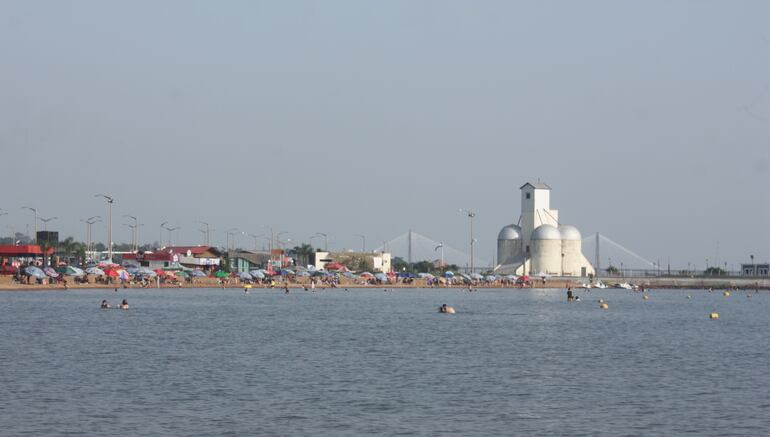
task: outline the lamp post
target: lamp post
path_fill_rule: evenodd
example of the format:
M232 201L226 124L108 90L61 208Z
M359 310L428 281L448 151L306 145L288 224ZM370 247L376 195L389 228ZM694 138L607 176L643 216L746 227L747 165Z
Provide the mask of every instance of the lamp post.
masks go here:
M231 228L230 230L226 231L227 239L227 250L230 251L231 249L231 236L233 237L232 240L233 240L232 249L233 250L235 249L234 244L234 235L240 231L236 228Z
M108 204L108 257L110 262L112 262L112 256L113 252L112 247L112 205L115 200L111 197L104 194L96 194L95 197L102 197L106 199Z
M205 231L201 231L204 233L204 244L205 246L209 246L209 227L210 229L209 223L201 221L199 221L199 223L205 225Z
M443 270L444 264L444 244L443 242L439 242L439 244L435 247L434 251L441 249L440 256L440 261L439 268Z
M171 228L166 228L169 232L169 246L172 246L172 232L178 230L182 228L180 227L173 227Z
M101 221L101 216L93 216L86 219L81 219L80 221L86 223L86 253L91 252L92 248L91 235L92 235L91 228L93 224ZM87 254L85 258L88 258Z
M34 233L33 240L36 245L37 243L37 209L32 207L22 206L22 209L27 209L33 211L34 217L33 216L34 228Z
M317 235L325 237L324 238L324 251L327 252L328 252L328 235L325 233L317 232Z
M125 217L130 218L134 220L134 224L133 226L129 226L132 230L132 248L134 251L138 250L137 246L138 238L137 231L138 233L138 226L139 226L137 217L130 215L126 214L122 216Z
M470 270L472 274L474 271L474 245L475 241L473 235L473 221L476 215L476 213L472 211L460 208L458 212L466 213L469 219L470 225Z
M163 247L162 240L163 242L162 235L162 231L165 227L165 225L169 222L165 221L160 224L159 234L158 249L159 250Z
M752 267L751 269L752 273L752 276L756 275L756 267L754 264L754 255L752 254L750 254L751 263Z
M254 251L257 252L258 248L258 247L257 243L259 238L265 236L262 234L257 235L255 234L247 234L254 239Z
M362 253L365 253L366 251L366 239L365 235L361 234L354 234L354 236L357 236L362 238Z
M58 217L54 216L56 217L46 218L40 217L39 220L44 223L44 231L47 231L47 223L53 220L58 219Z

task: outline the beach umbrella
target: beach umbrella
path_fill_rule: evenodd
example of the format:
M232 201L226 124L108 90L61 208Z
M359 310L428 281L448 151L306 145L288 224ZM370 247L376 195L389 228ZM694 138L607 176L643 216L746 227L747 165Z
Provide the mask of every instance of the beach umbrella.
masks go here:
M191 277L205 277L207 276L205 272L204 272L200 270L194 269L189 272Z
M265 276L264 272L260 269L256 269L249 272L249 274L254 278L259 279L263 279L266 277Z
M39 268L34 266L27 266L24 271L27 275L37 277L35 278L42 279L46 277L46 276L45 272Z
M214 276L218 278L223 278L229 276L229 273L228 273L223 270L217 270L219 271L215 272Z
M59 273L60 273L66 276L70 276L81 277L85 275L84 271L76 267L70 266L65 266L59 269Z
M129 273L133 275L134 275L138 274L139 270L140 267L136 265L130 264L125 266L125 270Z
M321 270L317 270L311 273L311 276L316 277L326 276L327 274L327 273Z
M311 276L311 273L307 271L300 271L295 274L298 276L303 277L307 277ZM345 273L350 273L348 272L347 272Z
M514 281L519 278L518 277L514 275L508 275L504 277L506 278L505 279Z
M97 267L90 267L85 270L86 273L97 276L104 276L105 272L101 269Z
M44 269L44 273L50 277L55 278L59 277L60 275L59 273L55 271L52 267L45 267Z
M157 276L157 273L148 267L140 267L137 272L137 274L144 276L153 277Z
M284 276L289 275L293 275L296 273L290 269L281 269L280 271L280 275Z
M105 275L110 277L117 278L119 277L119 274L117 270L111 269L105 269L103 270Z
M448 271L444 272L444 277L446 278L450 278L454 276L455 274L451 271Z
M351 272L343 272L342 276L352 279L356 278L356 275Z
M429 273L418 273L418 277L422 278L433 279L434 277L435 276Z
M368 272L363 272L359 274L359 276L365 278L370 279L368 278L372 278L375 276L372 273Z
M497 280L498 278L496 276L492 275L487 275L484 279L487 281L492 282Z
M460 276L465 280L470 281L472 280L471 276L470 276L467 274L461 274Z
M252 280L254 279L251 274L250 274L247 272L242 272L238 274L238 277L243 280Z
M380 281L388 283L387 282L389 281L387 275L382 273L378 273L374 275L375 278Z
M175 272L174 273L178 276L184 278L186 278L190 276L190 273L184 270L180 270Z
M483 278L483 276L481 274L477 273L472 273L469 275L471 279L478 280L484 279Z

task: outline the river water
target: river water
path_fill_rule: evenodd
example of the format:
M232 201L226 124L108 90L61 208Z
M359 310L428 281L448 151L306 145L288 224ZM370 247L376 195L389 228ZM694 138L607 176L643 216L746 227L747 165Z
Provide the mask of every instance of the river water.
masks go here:
M652 290L649 301L628 290L580 291L582 302L566 303L564 290L482 290L472 293L459 290L329 290L316 292L263 290L180 289L176 290L93 290L0 293L0 435L367 435L769 435L770 427L770 293L736 292L726 298L721 292ZM98 309L102 298L116 304L125 297L132 307L127 311ZM436 309L442 302L456 307L457 315L439 314ZM608 311L598 307L600 297L609 303ZM719 321L708 320L711 311L719 311Z

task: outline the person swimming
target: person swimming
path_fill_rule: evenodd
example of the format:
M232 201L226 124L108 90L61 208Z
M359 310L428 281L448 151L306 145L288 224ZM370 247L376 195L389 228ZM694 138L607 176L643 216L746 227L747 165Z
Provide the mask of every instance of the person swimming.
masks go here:
M103 300L101 303L100 308L103 309L110 309L110 306L107 300Z
M120 309L127 310L129 309L129 307L128 303L126 299L123 299L120 305Z

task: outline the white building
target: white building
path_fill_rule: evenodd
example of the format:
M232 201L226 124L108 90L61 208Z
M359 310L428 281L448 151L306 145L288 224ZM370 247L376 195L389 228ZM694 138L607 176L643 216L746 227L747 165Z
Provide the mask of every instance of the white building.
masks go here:
M558 210L550 209L550 187L542 182L524 184L521 188L521 213L518 223L505 226L498 235L497 247L498 265L496 270L501 273L510 273L522 275L586 276L595 273L593 267L582 253L582 236L576 227L560 223Z

